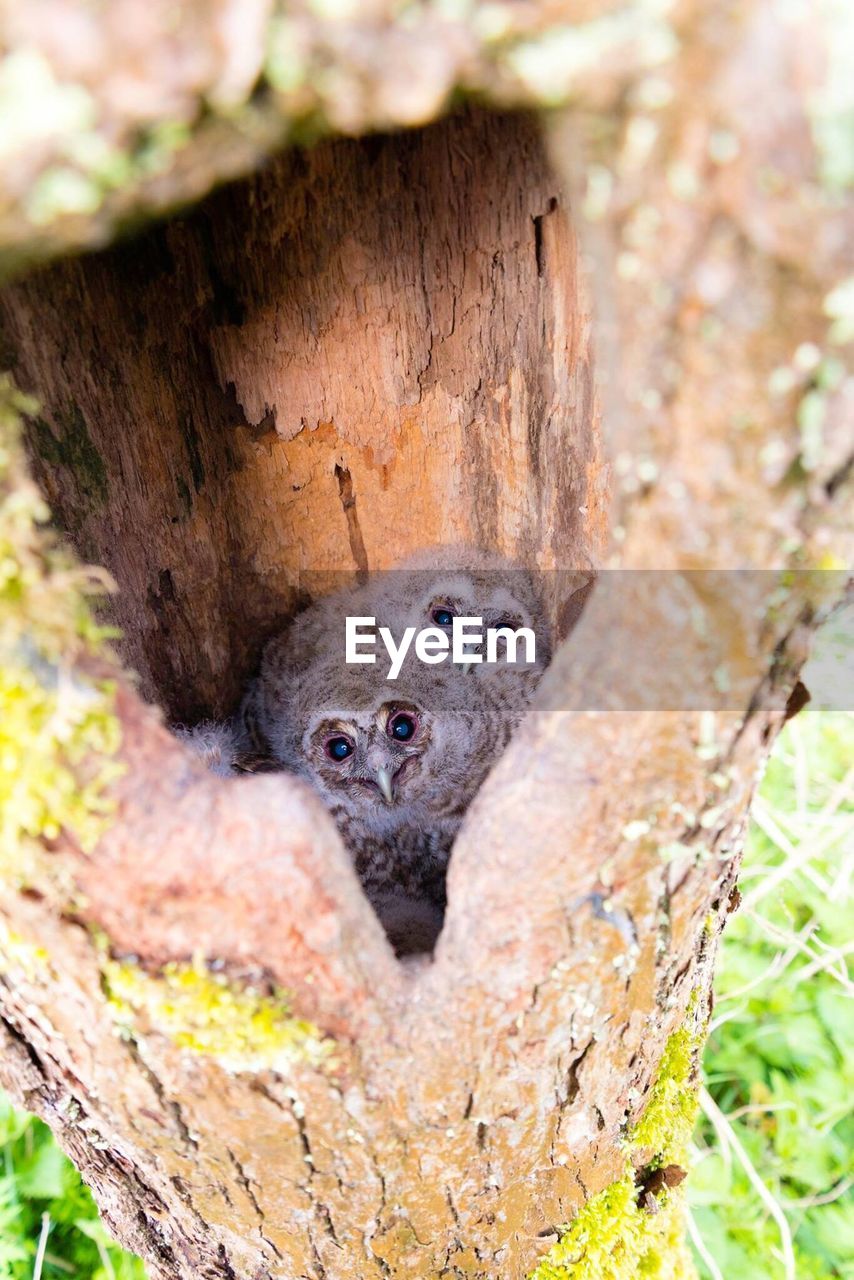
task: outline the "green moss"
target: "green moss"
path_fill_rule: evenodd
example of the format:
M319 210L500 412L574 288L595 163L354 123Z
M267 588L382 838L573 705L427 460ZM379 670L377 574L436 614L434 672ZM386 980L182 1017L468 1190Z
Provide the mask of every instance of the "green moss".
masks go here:
M205 470L201 454L198 435L192 418L188 416L184 423L184 436L187 447L188 456L194 489L196 493L200 492L205 482Z
M579 1212L570 1227L532 1274L530 1280L637 1280L641 1277L657 1277L661 1280L689 1280L696 1275L684 1241L680 1196L668 1192L666 1201L655 1215L637 1204L638 1190L633 1175L629 1173L592 1198Z
M101 191L97 182L90 177L69 166L58 165L42 174L33 184L27 198L27 211L32 222L37 226L45 225L62 216L94 214L101 202Z
M93 757L113 755L118 745L118 728L109 706L110 685L76 682L70 673L48 667L37 673L25 662L4 661L0 669L0 704L4 709L0 730L0 870L24 866L17 856L22 842L28 838L55 838L63 827L71 831L85 849L96 843L110 808L104 785L116 775L116 767L101 767L93 776L89 767Z
M54 839L64 827L87 849L102 833L109 806L106 790L119 769L111 759L119 745L119 727L113 712L113 682L84 675L84 666L101 654L107 632L93 621L88 598L105 588L104 576L79 566L61 547L47 526L49 513L26 470L21 444L20 415L33 412L34 404L17 394L8 379L0 381L0 707L0 876L15 883L27 882L40 839Z
M192 513L192 499L189 487L183 477L178 476L176 480L176 487L185 518Z
M54 466L63 466L72 473L75 483L90 504L95 503L101 505L107 498L108 484L106 467L92 440L86 421L79 407L72 403L61 425L61 433L58 438L42 418L33 418L31 434L33 447L39 455Z
M94 214L110 192L168 168L174 156L190 139L190 130L184 122L161 120L131 136L124 147L109 139L99 116L99 105L86 86L59 81L49 60L36 50L17 49L0 61L0 115L4 122L0 137L6 151L22 154L51 140L54 162L34 179L25 198L26 215L35 227L46 227L59 218Z
M426 124L470 97L504 106L509 94L520 105L551 107L585 90L604 62L630 48L640 66L651 68L672 57L677 47L676 33L656 0L639 0L620 12L596 16L587 21L531 23L513 7L446 0L439 5L397 5L390 21L396 32L370 20L352 0L315 0L307 6L272 5L260 30L248 34L241 55L213 68L205 84L184 73L162 105L163 117L141 122L132 108L117 106L90 75L70 82L39 49L10 47L0 59L0 147L13 173L22 165L33 173L24 190L9 193L4 244L0 244L0 272L9 273L73 247L102 245L118 228L125 231L151 216L198 198L216 184L256 167L263 157L285 145L309 146L330 133L358 134ZM403 49L426 49L425 74L401 78L383 67L401 39ZM358 68L361 62L376 69L375 92L368 92ZM202 24L200 40L211 36L210 22ZM186 32L177 31L178 48L186 46ZM353 63L354 46L365 55Z
M643 1202L636 1171L640 1167L645 1175L672 1165L684 1165L697 1111L696 1087L693 1080L697 1058L704 1039L704 1028L696 1026L696 1012L691 1008L685 1025L669 1037L644 1113L626 1141L625 1174L586 1203L528 1280L638 1280L642 1277L657 1277L661 1280L689 1280L696 1275L684 1238L682 1188L664 1186L655 1195L654 1213Z
M530 39L512 43L505 52L503 61L517 76L535 103L543 105L556 105L566 102L572 95L579 80L607 62L618 50L629 45L635 47L647 68L658 65L672 58L677 46L676 34L659 6L641 1L641 3L570 25L553 27Z
M267 1069L284 1072L297 1061L318 1064L327 1060L333 1046L312 1023L292 1016L287 995L279 990L268 996L251 987L237 988L222 974L212 973L200 963L189 965L170 963L156 976L147 973L134 964L104 958L102 969L112 1009L118 1023L135 1036L141 1020L174 1042L178 1047L213 1059L232 1072L255 1072Z
M697 1099L692 1080L698 1055L705 1037L691 1025L692 1013L688 1023L669 1036L643 1115L629 1137L630 1152L652 1151L654 1165L677 1163L684 1159L697 1114Z

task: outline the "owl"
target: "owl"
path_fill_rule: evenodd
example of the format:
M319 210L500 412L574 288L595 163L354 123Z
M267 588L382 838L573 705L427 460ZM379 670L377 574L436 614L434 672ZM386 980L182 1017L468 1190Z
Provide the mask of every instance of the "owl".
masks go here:
M249 690L242 709L241 732L254 749L308 780L323 798L338 825L366 891L398 952L428 949L440 928L445 902L445 874L452 844L468 805L523 716L549 658L549 637L532 575L517 569L409 568L378 574L365 585L340 591L316 601L266 646L259 676ZM484 627L530 627L537 636L536 656L531 662L424 665L410 648L399 678L388 681L389 659L378 649L374 665L347 665L344 660L344 622L347 616L373 617L399 639L406 627L452 632L454 617L482 617Z
M450 662L434 668L437 697L469 703L474 699L481 709L494 705L502 723L515 728L528 705L551 654L551 637L534 576L526 570L503 567L471 569L452 568L432 569L411 567L382 574L377 592L379 609L393 619L393 629L432 627L451 635L455 618L482 618L484 631L492 627L497 633L498 662L487 664L484 644L470 643L466 649L476 657L462 670ZM521 646L516 650L516 662L507 663L508 641L505 631L516 632L524 627L536 635L536 656L528 662ZM413 673L420 665L415 654L409 650L403 671ZM476 677L476 684L460 679L461 674Z
M336 822L367 895L399 955L430 950L441 927L445 903L445 877L451 848L467 807L524 714L549 659L549 639L533 576L517 569L465 569L429 566L387 571L358 586L338 590L316 601L266 644L258 678L251 683L238 716L227 726L202 726L190 734L189 745L203 755L206 737L217 749L216 772L236 771L243 759L260 760L303 777L319 793ZM429 628L451 635L455 616L483 618L484 627L532 628L537 638L535 659L515 663L423 664L411 647L398 678L391 681L388 655L377 645L375 664L350 665L345 662L344 627L346 617L372 617L399 639L406 627ZM499 636L499 657L507 642Z
M238 720L230 720L224 722L204 721L192 728L181 725L171 727L173 734L198 756L212 773L222 777L229 777L241 774L274 771L276 766L267 756L254 751Z

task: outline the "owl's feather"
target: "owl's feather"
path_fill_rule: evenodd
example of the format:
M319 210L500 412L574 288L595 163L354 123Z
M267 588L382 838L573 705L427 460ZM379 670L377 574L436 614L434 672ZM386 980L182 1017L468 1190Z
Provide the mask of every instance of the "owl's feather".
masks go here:
M380 574L365 585L336 592L313 603L266 645L258 678L250 685L234 725L199 727L192 749L207 753L215 772L236 771L240 757L249 751L307 779L324 800L337 823L368 897L399 952L425 949L438 934L445 903L445 875L453 841L469 803L525 713L549 656L548 638L533 578L524 572L431 567ZM380 646L375 665L347 665L344 660L344 623L347 616L372 616L399 639L405 627L432 627L437 606L464 616L483 617L485 625L533 626L538 638L537 660L527 666L476 667L467 673L449 662L429 667L410 652L397 681L387 681L388 663ZM403 714L416 726L411 741L396 741L392 732L394 718ZM330 743L343 738L353 748L342 761L330 757Z

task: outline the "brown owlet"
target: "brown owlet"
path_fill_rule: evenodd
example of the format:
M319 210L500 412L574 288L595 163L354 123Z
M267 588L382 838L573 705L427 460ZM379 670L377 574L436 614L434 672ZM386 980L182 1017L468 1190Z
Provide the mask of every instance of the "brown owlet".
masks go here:
M316 601L265 647L259 676L249 689L233 733L241 751L255 750L308 780L321 795L336 820L370 900L399 954L430 949L440 928L445 904L445 874L452 844L469 803L524 714L550 654L547 631L531 576L521 571L431 570L390 570L361 587L340 591ZM504 662L506 637L496 637L497 662L486 664L485 644L468 644L472 660L466 665L423 663L411 647L396 679L388 679L392 663L379 643L374 665L345 663L345 617L372 617L399 641L406 627L452 635L455 617L482 618L484 628L529 628L536 634L536 654L530 661Z

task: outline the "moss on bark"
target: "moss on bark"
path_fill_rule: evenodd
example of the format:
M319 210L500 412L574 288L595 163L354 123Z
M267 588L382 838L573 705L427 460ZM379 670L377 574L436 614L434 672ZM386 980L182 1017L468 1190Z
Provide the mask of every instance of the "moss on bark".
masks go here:
M29 880L39 848L35 841L54 839L64 828L86 849L101 835L110 808L105 791L118 766L111 760L119 747L119 726L112 709L113 682L103 677L106 630L96 623L90 605L92 594L105 588L104 576L80 566L59 546L48 524L49 512L28 475L22 450L20 415L35 408L5 380L0 387L0 705L0 876L19 884Z
M190 964L169 963L159 975L150 975L133 962L118 962L105 956L101 965L112 1011L119 1025L138 1035L140 1022L171 1039L178 1047L211 1058L233 1073L273 1070L286 1076L295 1061L317 1065L329 1058L334 1043L309 1021L292 1015L288 995L278 989L268 994L251 985L239 988L223 974L209 971L201 962Z
M692 1006L685 1024L670 1035L644 1113L629 1135L625 1145L625 1170L624 1175L589 1200L532 1274L529 1280L636 1280L640 1277L654 1277L660 1280L688 1280L696 1274L684 1238L683 1203L681 1176L697 1111L696 1071L706 1027Z
M94 34L86 7L73 0L56 0L55 11L72 36L58 49L42 6L37 20L0 23L0 116L4 117L0 182L0 271L5 275L65 249L102 244L117 232L155 213L199 198L217 182L251 170L278 146L309 143L320 136L412 127L430 122L466 95L505 106L550 107L586 90L601 93L605 65L655 67L671 55L677 43L666 14L643 0L569 24L551 5L422 5L401 7L381 0L368 6L277 3L253 16L232 0L217 7L190 4L161 20L140 2L142 39L129 19Z

